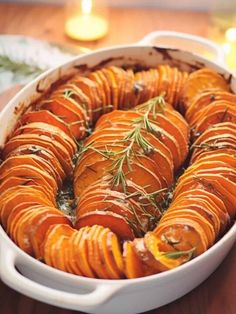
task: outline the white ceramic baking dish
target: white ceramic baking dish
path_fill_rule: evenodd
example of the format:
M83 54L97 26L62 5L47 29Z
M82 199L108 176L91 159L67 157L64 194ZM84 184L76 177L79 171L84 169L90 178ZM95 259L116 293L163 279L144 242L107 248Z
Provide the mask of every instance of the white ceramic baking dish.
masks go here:
M212 247L205 253L191 261L175 269L159 274L137 279L121 280L106 280L85 278L69 274L52 268L27 255L13 243L0 226L0 273L2 281L14 289L28 296L50 304L65 308L83 311L88 313L109 314L123 313L127 314L138 313L162 306L182 296L197 286L211 274L222 261L236 240L236 224L234 224L228 232ZM104 49L77 57L71 61L55 69L43 74L19 92L8 104L0 115L0 145L4 144L7 135L12 128L21 113L22 109L26 107L54 82L64 75L74 71L75 67L83 71L100 65L114 64L119 65L124 64L138 64L148 66L155 66L160 63L167 63L178 66L183 69L188 70L206 66L216 70L221 73L229 80L232 90L236 92L236 78L224 67L218 64L223 62L222 52L212 43L200 38L176 33L157 33L150 34L137 44ZM196 41L215 54L217 62L211 62L194 54L177 49L164 48L151 45L154 40L162 36L184 38Z

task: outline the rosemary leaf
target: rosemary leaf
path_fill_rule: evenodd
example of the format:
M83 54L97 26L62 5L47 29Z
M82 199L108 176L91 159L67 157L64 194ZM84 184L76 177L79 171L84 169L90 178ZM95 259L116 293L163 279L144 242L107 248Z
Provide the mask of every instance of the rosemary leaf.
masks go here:
M179 251L163 253L162 256L164 256L171 259L177 259L181 257L186 256L188 257L188 260L192 259L194 254L196 250L196 247L193 248L189 250L183 251Z
M25 62L19 62L15 60L13 60L9 57L5 55L0 55L0 72L9 71L13 73L18 76L36 76L43 72L44 70L41 68L37 66L29 64Z

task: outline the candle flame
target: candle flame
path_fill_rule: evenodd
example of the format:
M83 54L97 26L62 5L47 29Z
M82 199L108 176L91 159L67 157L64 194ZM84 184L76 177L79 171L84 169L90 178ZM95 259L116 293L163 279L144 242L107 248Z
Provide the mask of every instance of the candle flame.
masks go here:
M83 14L87 15L91 14L92 8L92 0L82 0L81 3L81 9Z
M229 41L235 41L236 39L236 28L232 27L232 28L227 29L225 33L226 39Z

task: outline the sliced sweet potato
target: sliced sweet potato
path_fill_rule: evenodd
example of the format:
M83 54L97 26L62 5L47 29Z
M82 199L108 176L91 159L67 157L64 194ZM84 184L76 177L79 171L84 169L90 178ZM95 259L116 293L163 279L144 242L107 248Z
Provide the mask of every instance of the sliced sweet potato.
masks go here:
M215 238L217 238L221 227L221 223L218 210L214 209L216 208L210 204L208 200L192 196L191 197L187 197L176 200L172 203L170 209L169 207L168 212L170 212L176 210L183 210L181 209L193 210L200 214L203 217L213 226L215 233Z
M24 114L19 121L16 126L16 129L21 126L26 125L30 123L38 122L42 122L47 123L51 125L55 126L62 130L62 131L72 138L74 138L73 137L67 124L61 119L49 111L47 110L39 110L37 111L31 111Z
M13 208L20 203L29 202L40 202L40 204L48 205L50 206L54 206L54 205L51 200L48 199L43 192L42 192L33 187L35 186L19 186L21 187L16 186L9 189L2 194L0 196L0 209L1 221L4 227L6 228L7 224L7 220Z
M21 211L16 222L15 223L15 233L16 237L15 238L18 245L22 250L31 255L34 255L33 247L31 241L31 236L34 231L36 223L37 223L39 218L43 216L48 214L49 213L57 213L58 210L54 209L49 209L43 206L35 206L27 209L25 212Z
M40 106L41 111L43 109L47 110L51 112L66 123L68 125L69 129L73 136L77 139L81 139L84 137L87 127L87 122L82 115L72 109L70 105L64 101L63 97L62 99L55 98L57 99L50 99L46 101L44 101Z
M27 164L36 167L38 167L40 170L45 171L56 180L57 180L57 183L60 187L61 181L62 180L58 180L58 177L53 167L44 159L36 155L30 154L26 154L24 155L10 156L1 164L0 169L1 175L8 169L13 167L15 166Z
M31 241L33 248L35 257L38 259L43 259L42 244L45 238L46 233L48 229L51 225L62 224L66 224L70 226L72 226L72 224L69 218L59 211L58 212L54 212L49 209L51 211L46 215L45 215L39 219L39 221L35 223L34 231L32 232L31 233Z
M68 247L68 242L69 238L73 235L74 232L77 232L74 229L68 226L68 228L64 228L63 235L62 235L56 239L55 239L54 243L51 247L51 252L52 266L63 271L65 271L67 270L66 263L66 250Z
M3 158L5 158L14 150L18 148L20 148L20 146L29 144L30 145L38 145L45 148L45 149L54 154L62 166L67 175L72 176L73 172L73 166L70 155L68 153L66 149L58 142L49 137L44 135L32 134L22 134L10 139L6 144L3 150Z
M189 108L194 100L195 96L199 94L208 90L215 90L219 91L219 90L228 92L229 90L229 86L226 80L219 74L215 71L211 69L205 68L198 70L191 73L188 78L184 87L182 94L182 101L184 102L185 110Z
M168 233L175 232L174 236L179 242L179 235L180 233L184 234L186 240L187 236L190 241L187 245L182 246L188 248L184 250L179 250L174 248L170 245L163 244L163 243L159 236L153 232L148 232L145 236L144 240L147 248L159 264L160 271L163 271L174 268L186 262L192 258L192 252L195 252L195 247L190 245L195 245L199 239L199 235L196 231L197 225L190 223L188 228L186 224L185 229L183 233L183 225L175 225L170 232L167 227L164 234L170 235ZM197 248L200 252L201 249L199 244ZM187 219L185 222L187 223Z
M103 106L103 113L105 113L111 111L113 107L112 108L111 91L110 86L105 75L101 70L94 71L101 80L103 84L103 87L105 94L106 99L105 104L105 109Z
M181 201L187 198L191 200L192 200L192 198L199 200L197 201L204 204L209 208L211 212L216 214L219 219L220 224L220 228L219 232L221 233L225 230L229 223L229 216L224 204L220 198L213 194L208 192L209 191L198 189L192 189L194 190L186 191L180 194L174 199L173 204L176 202Z
M186 218L195 221L201 225L204 232L207 238L208 242L207 241L208 247L209 247L213 245L218 235L215 231L212 220L210 218L210 213L207 214L207 211L196 203L187 206L182 204L181 205L177 204L171 206L162 218L160 222L160 224L169 220L174 219L179 220L177 219Z
M88 260L91 267L96 275L96 277L104 279L109 279L109 276L106 270L106 266L104 258L99 249L98 243L100 234L104 228L101 226L96 225L92 226L88 234Z
M104 263L108 274L110 279L118 279L123 278L123 274L120 269L121 268L117 266L116 261L113 255L113 253L111 249L110 237L111 231L107 228L103 228L103 229L98 238L98 244L100 252L104 259Z
M205 174L203 175L198 175L194 176L194 175L190 176L179 182L174 192L174 195L177 195L181 191L198 187L206 190L220 197L224 203L231 218L235 215L235 197L232 195L235 183L232 182L228 180L220 175L216 174Z
M191 164L196 161L203 158L207 158L211 156L212 155L218 155L225 154L229 156L234 156L236 152L236 147L235 149L231 148L219 147L212 150L206 149L205 148L201 149L195 149L192 155L190 160L190 164Z
M202 225L192 219L184 218L179 218L175 217L174 219L170 219L158 225L156 229L152 232L161 240L159 243L159 247L160 251L168 252L169 251L186 251L194 249L195 255L199 255L207 250L209 243L206 235L203 228L202 230ZM186 258L185 253L182 257ZM145 241L147 248L149 247ZM145 236L146 239L146 236L148 233Z
M16 237L15 228L19 218L21 217L21 212L23 212L23 213L28 211L28 209L33 208L42 207L42 205L36 202L22 202L24 203L20 203L14 207L12 209L7 220L7 225L6 230L13 240L16 241Z
M49 163L51 167L54 171L57 178L58 184L59 186L62 185L62 179L63 181L66 175L61 165L56 157L52 152L41 146L28 144L29 145L22 145L13 150L9 155L8 158L12 156L30 155L34 155L39 157Z
M98 84L88 78L80 76L81 75L76 75L71 81L71 83L75 85L82 90L83 93L90 99L91 103L91 108L88 109L88 113L91 122L95 122L102 113L102 104L98 89Z
M67 246L67 250L66 259L67 257L66 268L67 272L74 274L83 276L83 274L80 268L79 267L79 262L77 262L77 257L76 255L78 243L77 243L79 231L75 230L75 231L68 240ZM81 232L80 233L81 235Z
M28 134L28 133L32 134L36 134L45 135L49 137L51 137L57 141L66 148L71 157L76 153L77 149L77 147L74 140L63 131L59 128L55 126L53 126L47 123L41 122L33 122L26 125L22 126L15 130L14 134L12 135L14 136L22 134Z
M83 215L79 217L78 218L76 222L76 228L79 229L85 226L92 226L96 224L101 225L106 228L108 228L116 234L119 238L124 239L132 239L134 238L134 234L132 228L127 221L121 216L112 212L106 211L94 211Z
M195 96L193 101L192 103L186 112L185 115L186 120L191 123L192 119L198 111L207 106L214 101L220 101L218 100L228 101L236 103L236 98L235 94L230 93L226 91L218 90L207 90L204 92L200 93Z
M58 224L54 225L51 225L47 231L45 238L42 244L43 252L43 256L44 260L48 265L53 267L53 252L52 248L56 241L62 237L68 232L68 228L70 231L71 227L69 225L65 224Z
M193 118L190 125L193 127L199 123L200 123L200 121L208 116L208 115L213 113L214 112L222 112L227 116L222 116L221 120L219 117L219 122L225 122L229 121L230 123L230 118L226 115L228 111L230 114L235 115L236 110L235 109L235 103L227 101L214 101L206 107L203 108L196 113Z
M98 73L98 71L94 71L90 73L89 72L88 78L96 83L98 87L101 100L103 109L103 112L105 112L107 104L106 95L105 87L102 79Z
M127 278L131 279L134 278L143 277L144 275L144 273L142 267L142 263L137 254L135 251L133 243L130 241L125 241L125 242L123 246L124 269L125 274Z
M77 247L74 249L76 249L76 253L77 263L79 263L79 267L80 267L83 274L87 277L95 278L96 276L89 262L88 257L88 244L90 241L89 237L89 233L91 229L92 228L87 226L85 227L80 229L77 236L78 236Z
M215 110L208 114L203 116L202 118L198 120L196 124L193 126L194 132L194 136L197 136L213 125L218 123L227 122L236 123L236 109L235 107L233 111L232 109L232 105L230 109L229 106L225 105L225 106L217 110Z
M13 176L14 177L18 177L29 178L33 181L35 181L35 185L40 185L46 188L44 190L49 192L48 195L51 195L50 199L54 199L57 192L57 184L53 177L51 176L46 172L36 167L29 165L23 165L21 166L16 166L9 169L2 174L0 176L0 183L1 183L6 179Z

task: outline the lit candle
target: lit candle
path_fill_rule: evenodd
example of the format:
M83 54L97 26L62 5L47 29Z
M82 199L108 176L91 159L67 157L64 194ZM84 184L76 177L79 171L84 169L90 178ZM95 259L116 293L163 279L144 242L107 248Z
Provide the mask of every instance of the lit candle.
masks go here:
M66 21L65 28L66 34L70 37L74 39L85 41L90 41L99 39L103 37L107 34L108 30L108 20L103 16L93 11L93 4L92 0L81 0L81 9L79 13L75 15L70 16Z

